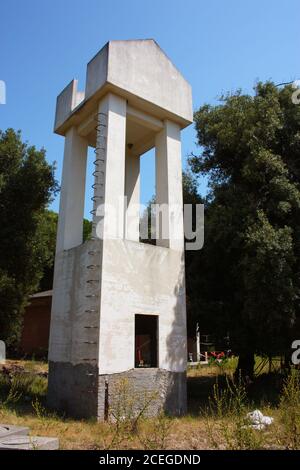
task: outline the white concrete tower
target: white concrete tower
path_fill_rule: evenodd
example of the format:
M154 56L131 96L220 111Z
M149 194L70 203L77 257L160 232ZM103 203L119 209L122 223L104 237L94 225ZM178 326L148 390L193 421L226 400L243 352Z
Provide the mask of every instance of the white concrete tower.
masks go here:
M55 132L65 137L65 146L58 227L49 354L49 405L77 417L91 417L106 418L114 406L116 386L124 376L138 398L145 392L153 392L149 413L155 413L162 407L170 414L183 414L186 409L186 324L184 270L184 244L182 207L181 144L180 131L192 122L192 102L190 86L153 39L152 40L109 41L88 64L85 93L77 91L77 81L73 80L57 98ZM140 157L154 146L156 154L156 201L162 209L166 228L154 245L140 243L139 203L140 193ZM88 145L95 148L93 231L92 239L82 243L82 233L87 155Z

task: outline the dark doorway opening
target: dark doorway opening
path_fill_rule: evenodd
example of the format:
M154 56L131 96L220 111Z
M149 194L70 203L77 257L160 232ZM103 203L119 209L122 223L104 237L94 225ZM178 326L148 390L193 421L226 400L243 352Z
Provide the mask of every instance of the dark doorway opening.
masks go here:
M158 316L154 315L135 315L135 368L142 368L151 367L155 368L158 367Z

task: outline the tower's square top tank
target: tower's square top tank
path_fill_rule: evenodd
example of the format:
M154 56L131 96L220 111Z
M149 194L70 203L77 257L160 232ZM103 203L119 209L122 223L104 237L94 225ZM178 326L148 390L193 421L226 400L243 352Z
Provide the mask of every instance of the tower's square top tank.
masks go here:
M144 40L109 41L94 57L87 65L85 92L77 91L77 80L73 80L61 93L57 99L55 123L54 129L56 133L64 135L66 131L71 125L75 125L91 112L105 93L111 91L126 98L129 104L146 112L160 119L170 119L176 122L183 128L190 124L193 119L191 87L167 56L153 39Z

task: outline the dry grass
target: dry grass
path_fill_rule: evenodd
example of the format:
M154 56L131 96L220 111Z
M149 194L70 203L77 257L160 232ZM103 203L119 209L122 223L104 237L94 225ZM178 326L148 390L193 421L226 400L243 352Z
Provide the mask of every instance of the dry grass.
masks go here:
M230 445L235 446L235 433L236 426L240 426L240 422L236 420L236 415L217 416L208 409L208 396L212 394L213 388L218 379L221 388L225 386L226 376L230 377L234 369L233 364L229 364L226 370L221 370L217 367L206 367L188 370L188 377L189 415L181 418L169 418L163 415L155 419L141 418L135 430L131 432L123 423L116 432L116 424L108 423L98 423L92 420L88 421L73 420L52 414L44 407L45 399L47 364L35 361L7 361L5 367L13 370L17 370L16 375L20 375L21 379L17 378L13 387L11 381L9 389L0 368L0 423L20 425L29 427L32 435L53 436L60 438L60 449L189 449L193 450L198 449L229 448ZM274 416L275 424L262 433L255 434L246 436L249 448L261 447L266 448L282 448L283 444L278 438L282 433L280 401L275 382L264 375L257 387L248 390L251 400L249 404L243 408L243 415L249 409L259 408L264 414ZM224 436L227 432L231 440L227 442ZM26 388L21 382L26 375ZM17 395L20 389L22 394ZM10 399L6 399L10 393Z
M32 435L52 436L58 437L60 442L60 449L80 449L84 450L93 449L111 449L110 445L112 438L112 426L106 423L102 423L55 419L48 418L43 422L39 420L34 416L15 416L11 413L6 413L1 415L1 422L8 424L14 424L30 427ZM204 420L188 420L190 418L172 419L172 429L166 440L165 448L170 449L205 449L209 448L209 443L205 434L206 424ZM147 448L137 434L129 440L121 442L120 449L143 449ZM142 435L149 434L152 430L153 420L148 420L141 424L139 431Z
M6 368L11 370L18 369L24 369L25 371L37 373L47 373L48 371L48 366L47 362L31 359L33 360L25 360L7 359L4 364L0 364L0 371L1 373L1 369Z

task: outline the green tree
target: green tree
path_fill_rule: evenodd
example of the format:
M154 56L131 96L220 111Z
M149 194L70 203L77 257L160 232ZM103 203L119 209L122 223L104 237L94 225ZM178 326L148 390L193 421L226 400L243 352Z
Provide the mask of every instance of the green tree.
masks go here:
M21 133L8 128L6 131L0 131L0 245L0 336L9 346L16 343L22 323L22 313L29 294L35 291L42 275L44 265L49 256L49 239L44 222L44 210L57 190L57 184L54 177L54 166L47 163L44 149L38 150L33 146L29 146L21 140Z
M210 186L205 223L205 245L203 250L195 256L193 270L199 268L193 282L193 301L200 320L221 334L229 330L233 347L239 354L239 368L249 375L253 373L254 353L272 355L289 351L299 313L300 199L299 183L300 169L300 107L292 103L291 97L293 90L289 85L281 89L269 82L256 85L254 97L239 92L221 98L221 104L216 106L204 105L195 114L195 122L201 154L190 158L192 169L196 174L208 175Z

